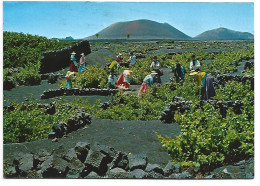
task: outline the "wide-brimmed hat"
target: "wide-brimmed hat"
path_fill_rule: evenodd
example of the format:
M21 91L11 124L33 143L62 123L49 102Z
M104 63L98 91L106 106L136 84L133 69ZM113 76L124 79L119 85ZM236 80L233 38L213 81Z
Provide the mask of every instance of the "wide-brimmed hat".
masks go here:
M74 51L70 54L76 54Z
M71 75L75 74L75 72L67 71L69 72L67 72L65 77L69 77Z
M155 75L158 74L157 72L153 71L150 73Z
M128 74L126 75L130 75L133 71L127 69L124 71L128 71L126 73Z
M190 74L188 75L192 75L190 76L198 74L198 71L192 70Z
M122 56L122 53L117 54L120 56Z
M82 55L84 55L84 53L79 54Z

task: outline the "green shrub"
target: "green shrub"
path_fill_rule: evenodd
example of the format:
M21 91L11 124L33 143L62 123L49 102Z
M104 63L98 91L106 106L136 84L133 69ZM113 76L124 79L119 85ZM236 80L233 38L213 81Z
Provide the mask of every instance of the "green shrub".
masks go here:
M40 76L38 72L40 67L39 62L43 53L44 52L48 51L61 49L72 45L71 42L51 40L44 37L27 34L11 32L3 31L3 65L4 69L11 68L11 67L16 68L20 68L20 71L11 75L10 77L4 76L4 86L8 88L13 88L15 84L24 85L38 85L41 81Z
M5 68L4 70L3 68L3 86L6 91L6 89L8 90L15 87L15 79L14 81L13 77L9 76L8 75L9 68Z
M226 73L234 71L242 60L254 59L254 47L252 46L248 49L242 49L235 51L233 51L221 52L216 55L215 56L214 60L206 66L204 68L207 72L211 73L217 70L221 72L222 73Z
M66 122L71 115L75 114L76 110L72 108L70 109L67 105L57 104L55 107L57 112L53 115L46 114L44 109L38 108L38 104L34 101L30 101L28 104L12 102L11 105L14 106L14 110L10 111L6 108L4 108L3 127L3 133L4 143L16 143L27 142L45 138L47 137L54 123L61 121Z
M254 75L254 67L252 68L249 69L249 68L246 69L244 74L246 75L250 75L250 76Z
M250 119L249 115L253 113L253 106L248 104L244 109L241 115L237 115L229 108L226 118L222 118L218 111L214 109L214 107L208 104L199 110L194 108L189 112L183 115L176 112L175 117L181 128L181 132L175 139L167 137L163 137L157 134L163 145L166 148L174 163L179 163L185 167L198 167L203 171L209 171L224 164L235 162L254 156L254 123L252 118ZM249 109L252 113L248 113Z
M88 87L95 88L102 88L107 87L108 75L108 73L104 70L103 69L96 66L93 66L89 65L85 71L81 73L77 73L76 76L75 80L73 83L73 87L82 88L90 88Z
M127 95L121 91L111 97L111 106L104 110L98 107L101 101L97 101L94 105L90 105L87 100L79 99L75 99L71 104L75 105L79 105L85 108L88 112L92 114L97 118L107 119L122 120L155 120L160 118L162 112L167 104L171 101L174 96L184 97L188 100L198 100L199 96L197 93L199 89L193 81L187 81L182 85L176 84L176 90L172 91L169 85L153 86L148 89L147 93L142 96L140 99L137 95L132 93Z
M148 75L151 72L150 67L150 65L152 61L149 61L149 58L145 58L147 59L138 59L137 63L132 67L129 69L133 71L133 73L131 75L130 79L131 84L142 84L143 80L147 74Z
M232 72L234 71L242 60L253 59L254 57L254 47L250 45L249 49L242 49L235 51L230 50L228 51L222 51L217 54L216 54L209 52L198 51L190 52L185 52L181 54L177 54L172 56L172 59L168 60L164 66L169 66L173 68L175 67L177 62L179 62L184 68L187 72L188 72L190 68L189 67L191 61L191 57L193 54L197 57L195 58L200 61L202 71L205 71L209 73L212 73L217 70L221 73L227 73L231 71ZM211 60L211 62L206 65L204 65L204 60Z
M217 96L214 97L214 99L223 100L228 101L226 100L231 100L236 101L234 100L253 101L254 99L254 93L251 89L251 85L249 81L248 81L244 84L240 82L234 81L229 81L223 86L218 87L220 88L216 88L216 92Z
M8 67L24 67L28 64L33 63L31 64L36 64L40 59L42 55L42 53L48 51L52 50L56 50L64 48L68 46L71 46L72 42L59 41L48 39L45 37L40 36L36 36L28 34L19 33L3 31L3 63L5 68Z
M20 68L20 71L18 73L14 73L13 76L16 82L20 85L28 85L28 86L32 85L36 85L40 84L41 80L41 78L39 74L40 63L39 61L35 64L30 63L23 68Z

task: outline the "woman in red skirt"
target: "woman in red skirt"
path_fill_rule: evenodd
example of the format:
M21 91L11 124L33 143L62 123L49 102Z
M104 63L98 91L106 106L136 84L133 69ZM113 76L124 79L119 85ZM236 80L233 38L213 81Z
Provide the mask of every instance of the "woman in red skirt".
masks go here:
M118 82L117 80L117 85L119 89L126 90L128 90L130 86L130 74L133 72L130 70L124 70L119 77Z
M143 92L145 94L146 93L148 88L148 83L150 87L151 86L153 85L153 80L155 76L156 75L158 74L154 71L152 71L151 74L147 75L144 79L139 91L137 96L140 97Z
M71 53L71 57L70 61L71 59L70 70L72 72L78 72L77 64L75 56L75 54L77 53L73 52Z

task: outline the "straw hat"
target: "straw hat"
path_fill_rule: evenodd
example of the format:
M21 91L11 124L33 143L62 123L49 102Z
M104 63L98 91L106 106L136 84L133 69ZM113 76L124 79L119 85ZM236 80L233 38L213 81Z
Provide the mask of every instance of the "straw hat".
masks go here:
M76 54L74 51L70 54Z
M127 74L129 75L134 71L129 70L128 70Z
M84 53L79 54L83 56L84 56Z
M190 74L188 75L192 75L190 76L198 74L198 71L192 70Z
M75 74L75 72L71 72L69 71L67 72L65 77L68 77L74 74Z
M120 56L122 56L122 53L117 54Z
M157 72L153 71L150 73L155 75L158 74Z
M130 75L133 71L127 69L125 70L124 70L127 75Z

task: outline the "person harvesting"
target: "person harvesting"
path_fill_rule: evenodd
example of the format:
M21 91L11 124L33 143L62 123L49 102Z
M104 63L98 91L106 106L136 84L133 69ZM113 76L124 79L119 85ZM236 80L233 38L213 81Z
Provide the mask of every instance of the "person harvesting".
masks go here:
M66 83L65 88L70 89L72 88L72 81L74 80L75 72L70 72L69 70L66 74L65 79L66 77Z
M147 75L143 80L143 82L140 88L137 96L140 97L141 95L146 93L148 88L149 85L149 87L153 85L154 79L154 78L157 74L157 72L153 71L152 70L151 74Z
M136 61L136 56L132 53L134 52L130 52L130 56L128 60L127 61L130 65L131 66L135 65Z
M80 63L79 61L80 65L78 71L79 72L81 72L85 70L86 68L86 58L84 54L84 53L81 54Z
M78 65L76 61L75 54L77 54L73 51L71 54L70 60L71 60L70 68L70 72L78 72L78 68L77 67Z
M179 83L180 79L183 81L184 81L185 77L185 72L184 68L179 64L181 63L177 63L176 66L173 71L174 73L175 78L177 83Z
M195 72L190 73L190 75L194 76L194 80L196 81L197 86L201 86L201 100L207 100L211 98L212 97L216 96L215 87L214 89L213 79L210 75L205 72L200 71L199 67Z
M108 78L108 88L110 88L114 89L115 87L115 83L116 85L117 78L113 69L111 69L110 74Z
M161 80L160 75L161 77L162 73L160 70L160 64L158 60L157 61L157 56L154 56L153 58L153 62L151 63L150 68L151 70L156 72L157 74L154 79L154 82L156 82L160 84L161 84Z
M130 87L130 76L132 72L133 71L126 69L128 70L125 70L121 73L117 82L117 85L119 89L128 90Z
M191 56L192 61L190 63L190 69L191 71L194 70L200 69L201 66L199 61L197 59L196 61L196 56L194 55Z

